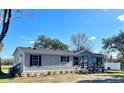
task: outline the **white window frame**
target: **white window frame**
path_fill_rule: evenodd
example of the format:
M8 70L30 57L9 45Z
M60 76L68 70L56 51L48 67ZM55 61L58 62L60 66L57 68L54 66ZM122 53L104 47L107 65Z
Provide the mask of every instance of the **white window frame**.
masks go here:
M83 59L84 64L85 63L88 63L88 57L86 55Z

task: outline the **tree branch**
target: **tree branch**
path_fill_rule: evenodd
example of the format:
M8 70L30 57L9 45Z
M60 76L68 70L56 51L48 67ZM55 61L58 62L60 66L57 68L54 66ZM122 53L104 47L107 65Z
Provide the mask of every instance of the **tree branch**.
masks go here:
M11 11L13 10L9 9L8 10L6 9L5 8L4 13L3 26L2 31L0 35L0 43L1 43L6 35L7 32L9 27L11 16ZM6 19L6 17L7 17L7 18Z

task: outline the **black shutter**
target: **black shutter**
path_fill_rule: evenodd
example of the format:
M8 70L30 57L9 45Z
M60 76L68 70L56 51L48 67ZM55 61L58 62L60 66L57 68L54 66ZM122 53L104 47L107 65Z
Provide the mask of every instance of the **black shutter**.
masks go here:
M32 66L32 55L30 55L30 66Z
M61 63L62 61L62 55L61 57Z
M39 66L41 66L41 55L39 55Z
M67 60L69 63L69 57L68 55Z

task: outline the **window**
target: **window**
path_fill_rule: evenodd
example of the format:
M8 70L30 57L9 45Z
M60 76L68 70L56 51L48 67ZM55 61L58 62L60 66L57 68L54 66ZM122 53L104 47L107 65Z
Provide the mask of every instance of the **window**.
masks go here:
M74 62L75 61L78 61L78 57L73 57Z
M30 66L41 66L41 55L30 55Z
M73 66L78 65L79 65L78 61L78 57L73 57Z
M69 62L69 56L61 56L61 62L66 62L64 61Z
M83 61L84 63L88 63L88 57L86 57L88 56L84 57Z
M34 66L38 66L39 64L39 56L37 55L33 55L32 58L32 65Z

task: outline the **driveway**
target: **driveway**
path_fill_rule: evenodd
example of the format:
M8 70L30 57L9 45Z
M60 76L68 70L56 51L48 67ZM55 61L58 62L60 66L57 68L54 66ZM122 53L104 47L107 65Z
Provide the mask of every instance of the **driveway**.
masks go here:
M124 78L119 77L105 76L99 76L95 75L91 74L93 75L89 75L83 76L85 77L81 79L77 81L75 82L77 83L124 83Z

